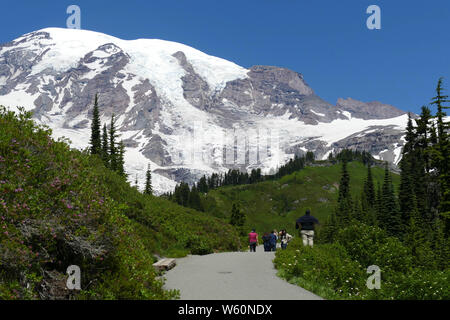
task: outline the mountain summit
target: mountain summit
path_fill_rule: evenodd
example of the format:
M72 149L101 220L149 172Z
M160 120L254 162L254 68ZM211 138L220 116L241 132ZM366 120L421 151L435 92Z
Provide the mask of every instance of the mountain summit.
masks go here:
M85 148L89 142L94 97L98 92L101 123L109 123L112 113L117 116L120 137L126 145L126 168L131 180L138 176L140 184L144 183L147 163L152 167L154 189L159 193L171 190L179 180L192 183L202 175L234 168L245 170L258 167L267 173L297 154L314 151L317 157L323 158L344 148L351 148L370 151L375 157L395 163L399 162L407 115L394 107L377 102L364 103L351 99L339 99L335 106L318 97L300 74L288 69L269 66L256 66L246 69L226 60L211 56L183 44L155 39L124 40L92 31L54 28L46 28L23 36L0 46L0 104L12 107L21 106L34 111L34 119L52 128L55 137L66 136L75 148Z

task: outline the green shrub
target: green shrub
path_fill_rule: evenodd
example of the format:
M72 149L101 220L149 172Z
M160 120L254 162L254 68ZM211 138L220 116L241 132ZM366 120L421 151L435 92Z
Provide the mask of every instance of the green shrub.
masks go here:
M408 272L412 267L412 256L410 251L407 247L403 245L401 241L393 237L388 237L385 231L376 227L366 225L361 223L353 222L352 225L339 231L336 237L336 241L343 246L352 259L356 260L364 266L377 265L383 270L389 270L403 272Z
M313 292L328 299L449 299L450 281L450 271L447 269L443 271L423 268L416 266L411 251L396 238L388 237L380 229L363 225L352 225L340 231L337 237L339 241L333 244L318 244L312 248L303 246L299 238L294 239L289 245L287 250L277 251L274 262L280 276ZM372 290L366 287L366 282L370 274L365 273L369 265L376 265L380 267L381 273L381 288Z
M142 194L128 184L124 178L106 168L100 158L83 151L72 150L64 139L55 142L51 137L51 130L35 124L31 119L31 114L23 111L16 114L0 106L0 299L68 298L64 281L58 281L66 277L66 268L70 265L78 265L81 270L82 290L74 298L97 299L172 299L177 297L177 292L163 290L163 283L157 279L152 265L154 261L153 253L165 254L171 251L183 256L188 253L205 254L215 251L236 250L240 245L239 237L234 228L222 220L194 210L185 208L163 199ZM43 284L59 290L42 290Z

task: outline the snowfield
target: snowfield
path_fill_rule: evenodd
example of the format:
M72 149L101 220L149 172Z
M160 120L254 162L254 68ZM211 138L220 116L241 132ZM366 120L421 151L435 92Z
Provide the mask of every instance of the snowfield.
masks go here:
M126 147L126 169L131 183L137 178L141 189L144 185L146 168L149 163L152 170L185 168L209 174L227 170L227 164L245 164L245 153L249 153L250 168L256 167L256 159L260 160L259 166L266 173L274 170L295 155L284 150L311 138L324 142L329 149L334 143L358 133L365 135L372 126L392 126L400 130L406 128L407 116L378 120L366 120L355 118L349 111L335 110L347 118L310 125L291 117L291 113L287 112L281 116L263 116L249 113L253 106L238 106L224 98L224 106L230 110L249 114L253 117L233 122L232 129L223 127L212 114L194 106L185 97L182 78L187 74L173 54L181 50L194 70L208 85L210 93L221 92L229 81L248 78L249 70L229 61L208 55L191 47L175 42L153 39L124 40L98 32L71 29L47 28L34 33L48 33L51 39L36 35L27 40L31 33L12 41L13 45L0 47L0 58L11 50L23 50L32 52L41 56L32 66L28 78L50 69L50 72L40 80L37 93L29 93L31 85L19 84L7 94L0 96L0 104L11 107L24 106L28 111L36 108L35 102L45 86L51 85L55 79L50 75L71 70L90 52L95 59L85 65L88 71L82 80L92 79L107 69L106 64L111 56L121 51L131 60L121 72L127 76L122 79L115 79L126 91L130 101L124 113L117 116L121 139L133 139L135 147ZM163 103L158 121L152 131L152 135L158 135L165 143L164 149L173 161L173 165L163 167L145 157L142 150L151 139L140 130L126 130L120 128L127 115L137 116L134 87L148 79ZM72 101L63 108L59 107L60 100L55 102L53 108L36 120L51 127L54 138L65 137L70 138L72 147L82 149L87 147L90 139L90 122L87 111L67 119L66 111L71 107ZM158 194L172 190L177 183L173 180L154 171L153 176L153 188ZM401 158L401 143L392 148L396 164ZM13 70L14 74L8 79L0 77L0 88L24 70ZM71 79L65 88L58 88L58 97L65 89L70 91ZM237 155L235 160L232 145L236 137L237 143ZM78 123L88 120L88 125L83 128L73 127ZM321 117L326 115L310 109L312 113ZM98 50L99 46L108 45L105 50ZM109 123L109 119L102 117L102 123ZM326 158L332 150L328 150L322 157ZM247 95L252 96L252 92L244 91ZM283 107L277 103L272 107ZM303 146L299 150L308 151Z

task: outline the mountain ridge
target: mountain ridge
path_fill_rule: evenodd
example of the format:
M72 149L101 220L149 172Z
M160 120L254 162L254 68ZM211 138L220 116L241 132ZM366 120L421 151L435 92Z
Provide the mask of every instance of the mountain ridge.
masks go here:
M28 110L33 110L35 119L53 129L54 137L67 136L75 148L84 148L88 145L94 95L98 92L101 119L102 123L108 122L113 113L117 114L119 132L126 146L126 167L132 181L138 176L139 184L143 185L146 166L149 162L154 173L155 190L159 193L170 191L179 180L191 183L197 180L201 175L236 168L243 170L260 167L267 173L297 154L314 151L319 159L345 148L364 148L380 159L398 163L407 119L406 113L389 105L373 102L366 103L351 99L339 99L335 106L320 98L306 82L302 74L288 69L271 66L254 66L248 69L226 60L208 55L186 45L158 39L124 40L93 31L51 28L47 28L26 34L0 47L0 103L12 107L23 105Z

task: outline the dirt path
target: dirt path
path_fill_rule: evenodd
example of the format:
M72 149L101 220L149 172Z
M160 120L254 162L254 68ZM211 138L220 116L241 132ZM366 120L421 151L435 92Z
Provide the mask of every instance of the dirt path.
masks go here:
M244 252L234 252L213 254L202 256L189 256L177 260L177 266L165 274L166 280L165 289L179 289L182 300L308 300L322 299L303 288L291 284L276 276L276 270L273 265L274 252L264 252L262 247L258 247L256 253Z

